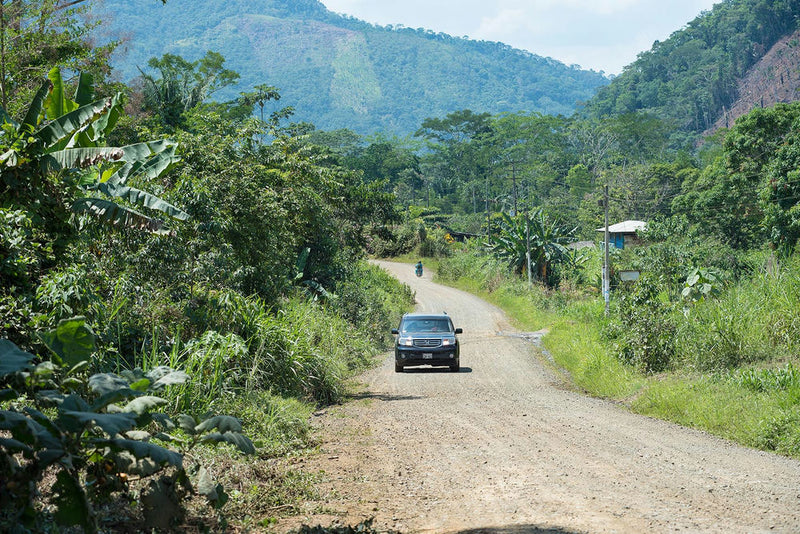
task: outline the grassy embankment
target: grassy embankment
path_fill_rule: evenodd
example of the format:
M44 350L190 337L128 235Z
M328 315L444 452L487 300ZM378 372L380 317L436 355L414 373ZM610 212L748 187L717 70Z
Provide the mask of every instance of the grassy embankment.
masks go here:
M778 274L756 273L749 279L727 288L718 298L694 304L691 310L677 308L669 319L676 329L674 352L666 371L649 374L619 360L615 341L607 335L609 322L614 318L614 305L610 319L605 318L602 300L596 292L562 290L549 291L501 273L506 271L492 259L473 254L461 254L440 262L436 280L474 293L505 310L518 329L525 331L549 330L542 343L558 365L568 372L575 386L589 394L622 402L635 412L700 429L744 445L800 458L800 366L798 362L798 330L800 326L800 263L786 264Z
M376 363L375 357L387 348L392 339L390 329L413 303L411 291L379 268L365 264L356 268L355 274L338 285L334 301L322 302L299 296L288 299L278 309L266 308L259 299L232 295L220 300L215 319L221 333L213 330L165 355L157 352L142 355L145 368L165 364L184 369L191 375L204 378L172 389L167 397L175 410L196 413L225 413L240 418L246 435L252 438L257 450L256 458L233 455L223 449L198 448L193 454L205 465L210 465L230 498L222 513L236 529L262 528L273 524L278 517L292 512L298 503L315 497L316 476L293 468L292 458L313 450L316 444L310 428L311 413L316 409L339 402L348 396L351 378ZM195 503L197 517L205 514L202 505Z

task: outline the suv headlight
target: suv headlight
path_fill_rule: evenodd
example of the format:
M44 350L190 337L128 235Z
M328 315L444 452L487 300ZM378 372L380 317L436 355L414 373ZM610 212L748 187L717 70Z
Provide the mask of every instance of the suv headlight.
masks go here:
M399 337L398 338L398 345L405 346L413 346L413 337L409 336L401 336Z
M444 346L448 346L455 345L455 338L443 338L442 341L442 345Z

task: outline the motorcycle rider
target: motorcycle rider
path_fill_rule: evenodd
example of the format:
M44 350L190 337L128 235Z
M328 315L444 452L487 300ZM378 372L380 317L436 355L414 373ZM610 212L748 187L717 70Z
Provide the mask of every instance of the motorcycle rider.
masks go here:
M417 275L418 276L422 276L423 270L423 266L421 260L420 260L416 263L415 267L415 271Z

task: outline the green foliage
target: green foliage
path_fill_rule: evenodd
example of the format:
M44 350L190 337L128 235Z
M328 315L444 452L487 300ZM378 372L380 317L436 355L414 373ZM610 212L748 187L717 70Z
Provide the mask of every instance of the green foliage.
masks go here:
M26 0L7 5L2 10L3 19L0 31L0 39L3 43L0 71L0 105L13 117L22 116L31 100L49 71L55 67L72 72L84 72L99 78L109 72L109 56L116 46L116 42L98 44L92 34L99 24L99 21L90 21L86 14L89 6L82 1L63 3L55 7L53 0Z
M160 58L151 58L147 64L149 68L158 72L159 77L140 71L144 85L144 107L159 117L163 124L173 127L181 124L184 120L183 113L198 106L214 93L237 82L240 74L223 67L225 60L221 54L209 50L204 57L194 62L190 62L175 54L165 54Z
M774 451L778 453L790 456L797 457L800 453L800 414L795 406L794 408L785 409L760 425L759 432L755 445L762 449Z
M724 290L717 298L697 302L679 326L678 343L677 349L681 359L688 365L701 370L733 368L755 362L788 357L796 352L799 321L797 303L800 299L800 289L796 277L797 267L794 261L782 266L773 265L774 258L760 266L750 278L741 280Z
M408 286L400 284L382 269L376 266L359 263L351 267L342 281L336 284L336 293L339 297L330 307L350 324L356 326L362 333L380 346L388 347L393 340L390 331L399 321L402 314L408 312L414 301L414 294Z
M277 457L313 446L312 431L309 422L314 406L294 398L285 398L263 390L250 390L234 396L228 395L217 398L215 402L216 410L223 413L235 413L252 437L260 456Z
M695 302L720 295L723 281L721 273L713 269L707 269L699 267L694 267L689 273L686 279L685 287L681 293L682 297L691 302Z
M425 233L425 236L418 245L417 250L419 256L429 258L441 258L450 255L452 252L453 239L446 230L440 227L436 227L430 231Z
M490 292L495 290L506 279L508 270L504 268L503 262L495 256L486 251L482 239L472 239L467 242L464 250L441 261L437 273L437 279L450 283L466 283L475 284L471 289L484 288Z
M2 258L0 262L0 278L3 287L26 285L31 282L31 277L36 278L39 266L46 257L41 243L35 238L33 222L29 213L20 209L0 208L0 254Z
M743 253L703 233L703 229L693 226L684 217L673 217L666 219L656 219L649 222L646 230L639 233L644 245L633 249L630 267L650 273L668 293L670 299L678 300L686 289L687 279L695 270L699 270L697 283L711 282L713 286L718 286L728 279L735 279L748 273L749 269ZM704 277L714 276L716 280L699 281ZM690 295L699 296L692 288Z
M200 443L229 443L248 455L256 452L250 440L242 434L238 419L217 415L201 421L182 415L175 420L154 411L168 402L155 394L167 387L183 383L189 378L186 373L161 366L145 373L140 370L126 371L121 374L99 373L89 376L87 372L95 347L95 337L82 316L60 321L57 328L42 335L43 342L52 353L52 359L35 364L36 356L21 350L10 341L0 339L0 380L4 386L2 397L9 402L0 412L0 429L8 433L0 442L3 453L0 468L5 483L0 490L0 522L7 527L20 524L38 531L47 519L38 511L36 501L45 472L56 469L56 479L51 489L55 509L52 519L61 526L79 526L87 532L97 532L100 525L96 510L99 503L126 489L128 476L151 477L170 468L173 483L182 481L186 489L192 488L183 465L183 455ZM207 476L198 478L197 490L212 499Z
M628 289L621 288L618 292L618 310L614 321L610 323L605 333L614 342L614 351L620 360L646 373L656 373L669 369L672 365L675 354L675 336L677 328L675 323L673 306L662 297L660 288L653 278L645 274L641 277Z
M79 268L52 270L57 261L62 260L79 245L74 216L86 213L112 225L164 234L170 232L159 218L135 210L134 206L178 220L185 220L189 215L155 195L133 187L133 183L145 183L159 178L176 162L175 143L168 141L141 142L121 147L102 146L121 112L121 95L93 100L91 80L86 76L80 76L73 99L66 97L66 87L58 69L53 69L33 99L22 122L17 123L6 116L0 136L0 160L3 168L0 177L0 203L10 205L12 209L4 212L2 249L9 251L1 271L4 297L30 303L35 301L44 313L56 319L81 312L77 307L92 304L95 292L86 282L86 270ZM29 345L28 318L34 310L19 306L4 306L2 322L10 325L15 339L24 345Z
M775 390L784 390L800 387L800 370L796 369L791 363L787 363L783 368L775 369L742 369L733 375L732 378L737 384L757 392Z

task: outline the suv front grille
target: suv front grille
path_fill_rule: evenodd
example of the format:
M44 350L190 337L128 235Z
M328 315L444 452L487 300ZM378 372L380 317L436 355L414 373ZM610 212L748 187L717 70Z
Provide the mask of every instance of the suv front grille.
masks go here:
M434 348L438 347L442 345L441 339L433 338L431 339L414 339L412 344L416 347L423 348Z

